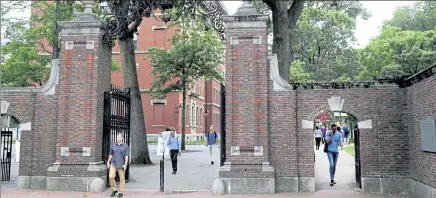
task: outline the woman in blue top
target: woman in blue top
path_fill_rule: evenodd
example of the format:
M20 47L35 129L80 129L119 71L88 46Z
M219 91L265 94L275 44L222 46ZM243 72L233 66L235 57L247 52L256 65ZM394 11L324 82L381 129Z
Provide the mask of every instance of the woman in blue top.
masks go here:
M177 170L177 156L180 156L181 154L181 146L179 139L177 135L175 135L175 129L176 128L172 127L170 129L170 136L168 137L167 146L169 147L170 151L170 156L171 158L173 171L172 174L176 174Z
M334 180L335 171L339 153L339 145L341 148L341 150L343 150L343 146L342 137L340 130L341 130L340 127L337 127L336 124L332 124L331 127L331 132L327 133L326 136L326 143L328 143L328 151L327 153L329 161L330 167L330 175L331 181L330 186L332 186L337 183Z

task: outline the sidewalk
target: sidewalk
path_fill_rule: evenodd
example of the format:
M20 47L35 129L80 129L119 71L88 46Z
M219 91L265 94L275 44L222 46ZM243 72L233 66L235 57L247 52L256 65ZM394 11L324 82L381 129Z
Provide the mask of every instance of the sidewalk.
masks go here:
M327 154L323 152L324 145L322 143L319 150L315 150L315 177L316 183L315 185L316 191L327 190L349 190L353 191L359 189L356 183L355 176L355 158L349 154L344 151L340 150L336 169L335 180L337 184L333 186L330 186L329 162L328 159Z
M384 196L372 194L365 194L356 192L348 191L321 191L314 193L287 193L283 194L263 195L212 195L208 192L192 192L176 193L172 194L168 193L151 192L141 191L135 191L127 191L124 193L124 197L147 198L231 198L300 198L371 198L390 198L393 196ZM109 197L110 190L104 193L94 193L72 192L50 192L34 190L21 190L15 189L8 188L2 189L1 196L3 198L50 198L100 198Z

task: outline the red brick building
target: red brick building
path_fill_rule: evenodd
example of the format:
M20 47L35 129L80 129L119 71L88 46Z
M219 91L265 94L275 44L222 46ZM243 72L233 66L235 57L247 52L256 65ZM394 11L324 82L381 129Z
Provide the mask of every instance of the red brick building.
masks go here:
M151 74L152 70L148 56L148 50L153 47L162 48L171 48L171 39L175 32L175 28L167 28L168 24L157 20L153 17L149 18L144 18L138 30L138 34L134 39L138 80L141 94L147 134L156 134L164 130L166 126L174 126L179 133L182 129L182 118L181 114L182 96L182 91L175 91L168 94L164 100L153 100L150 91L151 84L154 78ZM217 132L220 131L220 82L215 80L206 81L202 80L198 80L194 87L190 90L187 97L186 126L186 134L203 134L205 129L209 129L210 125L214 125ZM112 83L118 86L123 86L123 76L122 71L112 73ZM113 56L122 68L122 64L119 46L117 44L112 50ZM219 68L224 74L225 66L223 65Z

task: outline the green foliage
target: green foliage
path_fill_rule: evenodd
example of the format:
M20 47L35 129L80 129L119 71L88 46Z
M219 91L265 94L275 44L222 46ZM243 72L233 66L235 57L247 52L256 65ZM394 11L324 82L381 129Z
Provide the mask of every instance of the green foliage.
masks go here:
M1 51L2 55L6 54L10 55L6 61L6 62L1 65L2 75L2 86L17 87L26 87L32 85L32 83L37 83L41 86L49 77L50 63L51 57L48 55L41 55L39 54L35 45L29 44L25 42L13 41L6 45L1 47Z
M116 58L112 58L111 64L111 68L113 68L110 70L115 71L120 71L120 66L115 59Z
M5 38L10 40L9 44L5 45L0 48L2 64L1 66L2 72L2 86L26 87L36 83L40 86L49 79L52 49L47 49L42 42L46 42L51 46L53 45L56 32L60 31L59 26L56 31L56 23L60 21L68 21L74 19L74 11L83 11L81 5L72 3L74 1L59 1L59 12L56 11L56 3L52 1L39 1L32 3L33 8L40 11L41 14L32 14L30 21L16 20L12 21L10 20L6 21L2 20L2 26L5 21ZM120 71L120 66L112 59L112 71ZM2 11L7 8L2 7Z
M416 3L411 6L400 7L395 11L391 20L385 21L381 34L375 38L371 40L367 46L359 51L361 64L359 73L356 79L363 80L369 80L378 77L412 75L429 66L434 64L436 59L436 50L435 46L436 40L436 2L432 1L425 1Z
M380 35L371 41L365 48L360 51L361 61L361 71L358 76L358 79L363 80L371 79L377 77L410 75L414 74L436 62L436 49L434 44L436 43L436 29L424 31L403 31L398 27L386 26Z
M305 72L303 67L304 63L304 62L297 60L295 61L293 61L290 68L290 77L292 82L312 82L313 80L313 74Z
M300 76L301 74L292 74L293 71L307 73L306 77L310 76L312 81L322 81L326 82L335 81L349 81L353 80L358 68L359 62L356 51L353 47L355 40L354 33L355 29L356 17L368 18L369 14L358 1L339 2L333 7L330 2L324 2L308 1L299 19L292 41L292 52L293 62L298 61L297 65L292 62L291 67L298 66L302 68L291 69L291 76ZM299 80L290 78L293 82Z
M402 30L421 31L433 30L436 25L436 1L423 1L412 4L412 6L404 6L397 9L393 14L392 18L389 20L384 22L384 26L393 26L401 28Z
M56 8L56 4L52 1L40 1L33 4L33 8L39 11L44 14L39 15L37 14L32 14L31 19L31 23L32 29L30 29L31 33L28 35L31 35L33 40L42 42L45 41L51 46L53 47L54 37L58 31L59 33L59 26L56 30L56 23L59 21L68 21L74 18L74 10L83 11L82 5L76 4L72 4L69 2L59 2L59 11L57 14ZM51 50L47 49L46 50L42 44L40 45L47 53L51 53Z
M152 73L155 77L151 89L155 98L165 98L165 94L174 90L189 90L195 81L201 78L208 79L214 78L220 80L224 80L218 68L223 62L223 57L224 47L214 30L205 30L205 24L197 20L192 20L184 18L174 23L178 26L180 30L171 40L173 47L172 49L158 48L154 48L150 49L150 58L153 69Z

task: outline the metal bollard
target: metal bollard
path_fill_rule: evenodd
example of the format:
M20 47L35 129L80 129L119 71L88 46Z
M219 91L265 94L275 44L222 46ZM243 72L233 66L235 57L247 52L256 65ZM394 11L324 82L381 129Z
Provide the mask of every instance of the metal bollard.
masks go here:
M164 192L164 154L162 158L160 161L160 192Z

